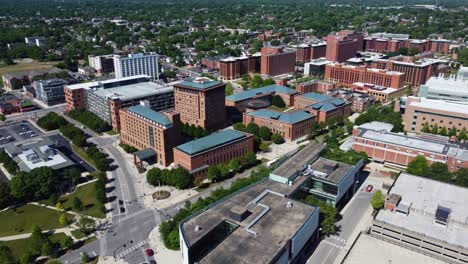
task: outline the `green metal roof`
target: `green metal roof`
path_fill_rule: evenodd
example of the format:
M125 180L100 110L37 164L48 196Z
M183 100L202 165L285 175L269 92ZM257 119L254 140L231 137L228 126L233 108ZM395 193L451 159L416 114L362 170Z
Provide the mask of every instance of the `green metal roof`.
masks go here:
M134 155L138 157L141 160L145 160L156 156L156 152L153 149L149 148L147 149L141 150L134 153Z
M247 114L250 116L263 118L277 120L281 122L292 124L300 122L314 117L315 116L305 111L299 110L301 111L287 112L280 112L274 111L267 109L261 109L256 111L250 112Z
M140 105L135 105L137 106L132 106L127 110L130 112L139 115L156 123L162 126L168 126L172 124L171 120L170 120L163 114L150 109L150 108Z
M345 104L345 101L341 99L337 98L335 98L333 99L328 101L320 102L313 104L310 107L313 109L322 111L327 112L335 109Z
M284 86L273 84L275 85L271 85L259 88L253 89L231 95L226 97L227 100L235 102L244 100L263 94L267 94L271 93L276 92L287 94L291 94L296 92L296 90Z
M208 136L198 139L189 142L178 146L176 148L190 155L194 155L201 152L211 149L230 142L231 142L247 136L243 133L235 130L228 129L230 130L225 130L216 132Z
M176 85L184 86L199 89L208 89L215 86L222 84L222 82L209 79L210 78L203 78L203 80L201 81L196 81L193 79L188 79Z

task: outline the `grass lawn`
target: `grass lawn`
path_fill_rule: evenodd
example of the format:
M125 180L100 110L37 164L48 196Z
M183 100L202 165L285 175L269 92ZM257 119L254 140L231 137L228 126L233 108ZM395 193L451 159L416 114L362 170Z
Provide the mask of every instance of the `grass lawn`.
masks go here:
M0 213L0 236L8 236L20 234L25 233L30 233L32 224L36 224L43 230L48 230L52 229L63 228L64 226L60 225L59 220L61 213L57 211L39 206L35 205L26 205L18 208L15 211L12 209L7 210ZM70 220L74 217L68 213L67 216L68 220Z
M7 72L16 72L34 70L49 69L53 67L59 63L59 61L55 62L40 62L30 59L24 59L23 60L19 60L16 64L12 65L0 64L0 75L2 75Z
M113 130L109 130L109 131L104 132L109 135L115 135L119 134L119 133Z
M95 189L96 181L79 187L72 193L64 196L60 196L58 200L62 203L64 210L72 210L73 204L73 200L76 196L82 201L84 209L82 213L88 215L99 218L105 218L105 213L101 212L100 207L101 209L101 204L96 198L96 193ZM49 200L43 200L42 203L50 204Z
M90 158L84 149L73 144L71 144L73 151L83 159L95 168L96 168L96 164L95 164L93 159Z
M2 242L7 246L10 248L15 258L18 259L25 253L29 246L29 238L24 238L26 239L22 239L9 241ZM67 236L63 233L56 233L58 234L53 234L49 237L52 242L58 242L64 239Z
M282 112L286 110L288 108L286 107L282 108L272 105L268 107L268 109L276 111L278 111Z
M81 239L81 238L85 237L85 235L82 231L78 230L73 230L75 231L71 231L72 235L77 239Z

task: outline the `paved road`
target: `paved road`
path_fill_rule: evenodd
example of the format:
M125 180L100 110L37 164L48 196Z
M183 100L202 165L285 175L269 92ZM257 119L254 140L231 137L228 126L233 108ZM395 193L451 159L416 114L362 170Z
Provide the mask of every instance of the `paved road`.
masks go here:
M330 236L322 240L307 262L309 264L334 264L338 256L344 251L346 246L354 242L348 240L350 240L354 230L363 219L370 207L370 200L373 194L359 190L358 191L348 205L348 207L342 215L342 219L335 224L338 226L338 234Z

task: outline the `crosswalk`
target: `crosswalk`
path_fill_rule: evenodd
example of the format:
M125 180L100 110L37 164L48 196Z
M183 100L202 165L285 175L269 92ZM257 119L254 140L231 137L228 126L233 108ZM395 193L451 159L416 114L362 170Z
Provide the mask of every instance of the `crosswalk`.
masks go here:
M337 248L344 249L346 246L347 242L348 241L344 239L336 236L331 236L321 241L323 242L323 243L331 246Z
M118 260L128 255L134 251L142 247L148 243L147 239L142 241L126 249L115 256L116 260Z
M118 224L134 217L144 213L149 211L147 210L149 209L141 209L141 210L134 212L130 214L128 214L123 217L119 218L115 221L114 222L113 220L114 224Z
M100 245L99 250L100 248L100 254L98 255L103 256L107 256L107 234L104 234L100 239Z

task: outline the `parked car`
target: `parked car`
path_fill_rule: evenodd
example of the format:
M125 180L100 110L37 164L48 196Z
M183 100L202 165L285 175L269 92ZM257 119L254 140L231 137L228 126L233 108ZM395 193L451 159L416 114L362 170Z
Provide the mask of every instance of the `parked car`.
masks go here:
M366 192L371 192L373 189L373 185L369 184L366 188Z
M120 211L121 213L125 213L125 208L124 207L120 207Z
M145 250L147 256L150 257L154 255L154 251L152 249L148 248Z

